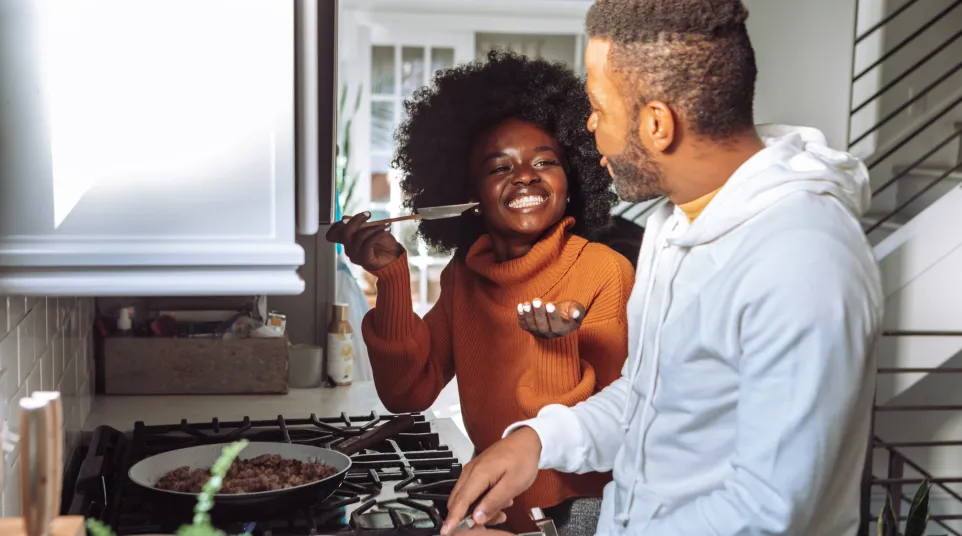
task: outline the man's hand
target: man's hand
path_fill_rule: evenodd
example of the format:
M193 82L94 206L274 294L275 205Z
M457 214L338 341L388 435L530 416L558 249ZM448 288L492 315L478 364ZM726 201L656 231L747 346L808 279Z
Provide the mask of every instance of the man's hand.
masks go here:
M542 445L539 437L534 430L525 427L515 431L506 438L494 444L474 460L465 466L461 476L453 489L448 502L448 516L441 532L446 536L467 516L471 505L477 503L477 507L471 515L477 525L486 525L503 519L502 511L512 503L513 499L529 488L533 484L538 473L538 466Z
M518 304L519 324L521 328L537 337L549 340L566 336L579 328L585 316L586 310L584 306L577 301L569 300L553 303L543 303L540 298L536 298L529 302Z

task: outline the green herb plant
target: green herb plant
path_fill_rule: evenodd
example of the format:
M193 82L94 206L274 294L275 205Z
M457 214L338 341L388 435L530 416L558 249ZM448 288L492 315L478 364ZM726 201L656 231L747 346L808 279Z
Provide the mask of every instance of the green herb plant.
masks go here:
M887 497L884 507L879 514L877 522L878 529L877 536L925 536L927 527L930 517L930 505L929 505L931 486L929 482L925 481L920 485L913 499L905 526L905 533L899 532L900 526L898 517L891 501L891 497Z
M354 118L360 107L362 92L360 87L357 88L351 110L347 109L348 88L344 86L340 92L337 114L338 118L337 138L337 155L335 165L335 185L338 193L342 214L353 214L356 209L354 195L359 176L358 172L349 173L351 153L351 145L350 136Z
M211 477L204 485L198 496L197 503L194 510L195 513L191 524L181 526L177 532L177 536L227 536L224 532L217 529L211 524L210 512L214 505L214 497L220 490L228 470L240 453L248 444L248 440L240 440L224 447L220 456L211 467ZM87 527L92 536L116 536L112 529L96 519L88 519Z

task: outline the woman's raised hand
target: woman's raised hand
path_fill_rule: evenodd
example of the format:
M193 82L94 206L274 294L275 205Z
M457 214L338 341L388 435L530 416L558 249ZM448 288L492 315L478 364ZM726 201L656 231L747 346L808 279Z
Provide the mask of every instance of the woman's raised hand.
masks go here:
M333 224L326 233L326 239L330 242L343 244L345 253L352 262L370 272L378 271L399 258L404 252L404 248L390 232L390 224L367 227L361 226L371 218L369 211L342 220Z

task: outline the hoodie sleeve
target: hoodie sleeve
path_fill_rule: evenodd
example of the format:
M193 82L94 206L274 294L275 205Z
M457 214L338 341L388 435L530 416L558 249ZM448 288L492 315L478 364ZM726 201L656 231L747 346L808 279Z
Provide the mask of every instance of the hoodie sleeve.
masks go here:
M733 473L723 488L659 515L645 524L641 519L628 527L628 534L670 534L674 536L742 535L761 536L804 533L833 471L843 442L863 440L846 436L848 424L867 403L857 398L866 376L874 373L873 347L881 321L881 296L876 268L860 261L851 246L824 234L807 231L779 232L776 243L760 244L756 250L765 253L746 260L739 309L740 377L735 454L732 460Z
M505 437L519 428L529 427L537 433L543 445L538 469L552 469L567 473L607 472L612 470L615 458L620 448L623 434L619 418L625 403L628 384L623 367L621 377L601 391L572 408L561 405L549 405L542 409L536 418L514 424L504 432Z

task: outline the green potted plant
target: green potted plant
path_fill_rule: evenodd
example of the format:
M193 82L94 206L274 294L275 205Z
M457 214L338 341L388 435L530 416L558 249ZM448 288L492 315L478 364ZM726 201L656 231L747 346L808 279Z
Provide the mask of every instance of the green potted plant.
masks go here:
M177 536L227 536L224 532L217 529L212 525L209 513L214 505L214 497L220 490L228 470L240 453L248 444L248 440L241 440L224 447L220 456L211 467L211 477L203 487L194 510L195 514L191 524L180 527L177 532ZM112 529L95 519L89 519L86 526L92 536L116 536Z
M878 536L925 536L928 522L930 518L930 508L929 504L931 485L925 480L917 490L912 502L906 522L904 533L899 532L900 526L897 514L891 502L891 498L887 497L886 501L878 517Z

